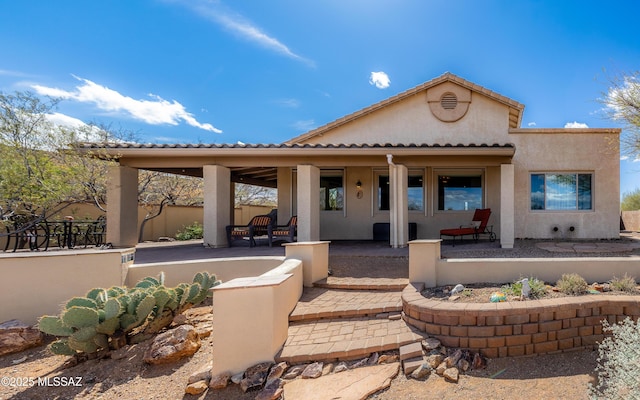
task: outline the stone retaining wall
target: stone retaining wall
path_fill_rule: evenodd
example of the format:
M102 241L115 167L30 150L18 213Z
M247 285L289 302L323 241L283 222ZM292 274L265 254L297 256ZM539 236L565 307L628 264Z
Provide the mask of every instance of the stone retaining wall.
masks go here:
M404 318L407 323L440 340L444 346L469 349L478 352L490 358L544 354L585 349L593 349L604 338L602 320L606 319L610 323L615 323L629 316L635 320L640 316L640 302L637 296L600 295L591 297L569 297L545 300L531 300L520 302L488 303L459 303L425 299L420 292L425 285L412 283L405 288L402 295Z

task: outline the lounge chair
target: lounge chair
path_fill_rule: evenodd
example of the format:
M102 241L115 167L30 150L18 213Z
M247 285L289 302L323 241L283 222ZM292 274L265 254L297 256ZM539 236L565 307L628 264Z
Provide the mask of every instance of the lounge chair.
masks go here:
M477 242L480 234L485 234L489 235L489 239L492 243L497 238L493 230L493 226L487 224L491 214L491 209L486 209L476 209L473 216L471 225L461 226L458 228L444 229L440 231L440 239L444 236L451 236L453 246L455 246L455 237L460 236L462 242L464 235L471 235L476 243Z
M274 241L280 240L288 242L294 242L297 234L297 216L292 216L286 225L274 226L269 226L269 230L268 234L269 238L269 245L271 248L273 240Z
M233 242L237 240L243 240L248 239L250 247L256 246L256 237L267 235L272 222L271 216L266 215L259 215L253 217L247 225L230 225L226 226L227 237L229 246L231 247Z

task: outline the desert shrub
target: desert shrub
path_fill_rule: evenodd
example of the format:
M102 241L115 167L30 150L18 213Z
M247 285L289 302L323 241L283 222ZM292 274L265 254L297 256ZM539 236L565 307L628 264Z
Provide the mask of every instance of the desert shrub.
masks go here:
M580 275L573 273L569 274L563 274L559 280L556 283L557 288L563 293L570 295L577 295L584 294L588 292L588 285L586 281Z
M640 365L640 322L634 322L628 317L621 322L612 326L608 324L607 320L603 320L603 330L612 332L612 336L607 336L600 345L598 350L599 354L598 361L595 371L598 377L596 385L589 384L589 395L594 399L640 399L640 381L638 377L638 365Z
M176 239L181 241L188 240L199 239L203 238L203 226L197 222L192 223L194 224L188 226L184 226L182 230L176 233Z
M633 292L637 291L637 285L634 277L631 277L626 274L622 278L618 278L614 276L612 280L609 283L610 289L612 290L626 292Z
M544 297L546 291L545 282L536 278L532 277L528 277L529 287L530 285L531 291L529 297L535 299ZM512 296L520 296L522 293L522 282L523 276L520 279L512 283L508 284L502 286L502 290L506 293Z

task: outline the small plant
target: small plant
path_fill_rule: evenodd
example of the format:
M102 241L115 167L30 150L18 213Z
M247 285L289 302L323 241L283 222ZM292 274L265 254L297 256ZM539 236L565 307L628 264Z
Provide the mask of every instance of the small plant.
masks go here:
M637 284L634 277L631 277L626 274L622 278L618 278L614 276L612 280L609 283L610 289L615 291L630 292L637 292Z
M176 239L181 241L197 239L203 239L203 226L197 222L194 222L192 225L186 226L180 231L176 233Z
M76 356L84 354L92 354L147 340L171 323L175 316L200 303L207 297L210 288L220 284L216 277L206 272L200 272L195 275L191 284L183 283L174 288L164 287L164 274L161 272L159 279L148 277L139 282L132 288L123 287L97 288L90 290L85 297L75 297L68 300L59 316L44 316L39 319L39 331L58 337L56 341L50 344L50 349L54 354Z
M610 326L607 320L603 320L603 331L608 331L613 334L607 337L600 343L598 351L599 352L598 363L595 370L598 378L596 385L589 384L589 396L594 399L640 399L640 382L637 369L640 364L640 320L635 323L628 317L620 323Z
M544 281L537 279L539 278L529 277L528 282L531 290L529 296L530 298L537 299L544 297L547 292L546 286ZM520 277L520 279L510 284L503 285L502 290L509 295L514 296L522 296L522 281L523 277Z
M563 274L559 280L556 283L557 288L563 293L570 295L579 295L583 294L588 293L589 286L585 280L580 275L573 273L569 274Z

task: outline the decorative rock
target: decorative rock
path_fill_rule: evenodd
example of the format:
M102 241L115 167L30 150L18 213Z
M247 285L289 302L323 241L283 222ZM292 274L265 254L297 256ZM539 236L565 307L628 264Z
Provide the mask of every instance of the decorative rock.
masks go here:
M437 366L435 370L438 375L442 376L447 368L446 364L447 363L443 362L441 364Z
M226 388L231 377L229 372L225 372L212 377L211 378L209 384L209 388L219 390L217 389L221 389ZM239 384L240 380L238 380Z
M259 392L255 399L258 400L274 400L278 399L282 395L283 391L282 387L284 382L281 379L277 378L265 385L262 391Z
M470 367L470 362L465 359L460 359L457 364L458 369L464 372L466 372Z
M287 369L289 365L285 362L281 362L279 363L274 365L269 372L268 377L267 375L265 386L270 386L270 384L274 381L279 379L284 373Z
M459 348L451 355L445 358L444 362L446 363L448 369L449 368L456 366L462 356L462 352Z
M264 362L259 364L258 364L251 367L245 371L245 378L240 382L240 386L244 393L250 390L255 390L261 387L264 383L268 374L268 372L273 363L269 362Z
M287 383L284 387L284 399L290 399L321 400L330 399L365 399L370 395L389 386L393 378L397 375L399 368L399 363L372 366L349 370L339 374L332 374L312 380L295 380Z
M424 360L422 356L421 357L417 357L405 360L402 362L403 366L403 370L405 375L409 375L414 371L420 367L424 362Z
M14 319L0 323L0 356L3 355L19 352L29 348L41 345L43 341L43 334L36 328L28 325L18 320Z
M384 364L391 363L399 361L399 356L397 355L392 355L384 354L380 356L378 360L378 364Z
M440 354L432 354L428 356L427 356L426 360L428 364L432 369L436 369L443 361L444 360L444 356Z
M441 346L441 342L437 339L433 338L428 338L421 341L422 345L425 350L426 351L430 351L436 349Z
M432 369L427 363L423 363L422 365L411 373L411 377L415 379L422 379L428 377L431 373Z
M457 368L453 367L452 368L448 368L443 372L443 376L446 380L457 383L459 378L459 372Z
M375 352L368 358L367 365L369 366L376 365L378 362L379 358L379 354L376 352Z
M237 384L239 384L242 380L244 377L244 372L240 372L240 373L234 375L230 378L232 383Z
M354 362L349 366L349 369L353 369L362 367L368 365L368 358L364 358Z
M322 375L323 363L321 362L314 362L306 367L300 376L304 379L314 379L319 377Z
M188 320L187 316L181 313L181 314L176 315L173 319L172 323L175 325L183 325L187 323L188 321Z
M187 394L196 395L203 393L208 387L207 382L203 380L188 384L185 390L186 395Z
M211 335L213 328L213 324L211 323L204 323L202 324L201 324L196 327L197 333L199 338L202 339L209 337Z
M345 371L349 369L346 363L344 362L340 362L334 369L333 373L337 373Z
M294 379L298 377L304 370L307 366L307 364L303 365L297 365L290 368L288 370L285 375L281 378L286 379Z
M484 369L486 366L486 360L483 356L476 352L473 358L472 365L473 370L474 369Z
M213 366L213 362L210 362L201 367L188 378L188 383L190 384L199 381L203 380L208 382L211 378L211 370Z
M201 343L194 327L190 325L182 325L178 327L158 335L153 341L151 345L144 354L143 359L147 364L162 364L176 361L184 357L193 355L200 347Z
M334 368L334 364L332 363L328 363L326 364L325 364L322 370L322 376L330 374L333 370Z
M400 350L400 359L401 361L412 358L422 356L423 354L423 350L421 345L418 341L410 344L406 345L400 347L399 352Z
M402 316L402 314L400 313L392 313L394 314L390 314L388 318L390 320L400 320Z

